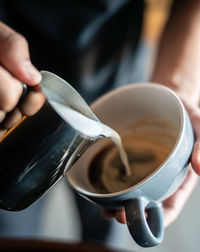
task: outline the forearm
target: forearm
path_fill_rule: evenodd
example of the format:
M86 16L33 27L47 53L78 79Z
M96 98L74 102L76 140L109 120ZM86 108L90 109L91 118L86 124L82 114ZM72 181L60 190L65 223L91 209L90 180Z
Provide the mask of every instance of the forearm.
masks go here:
M152 81L166 85L172 89L185 99L190 99L193 104L198 104L200 95L200 0L193 0L185 1L177 1L172 11L161 40L158 52L154 70L152 77Z

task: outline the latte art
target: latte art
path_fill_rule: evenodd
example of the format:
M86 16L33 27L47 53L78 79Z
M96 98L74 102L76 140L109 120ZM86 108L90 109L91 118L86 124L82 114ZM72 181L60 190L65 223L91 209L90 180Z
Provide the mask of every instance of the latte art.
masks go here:
M118 149L113 145L108 146L101 151L99 153L93 160L90 166L90 179L97 192L102 193L115 192L123 190L138 183L154 172L162 163L166 158L170 152L169 148L166 147L160 143L151 141L146 141L143 139L139 139L132 137L123 138L123 146L125 150L128 157L129 164L131 171L132 176L128 176L125 172L124 166L120 158Z

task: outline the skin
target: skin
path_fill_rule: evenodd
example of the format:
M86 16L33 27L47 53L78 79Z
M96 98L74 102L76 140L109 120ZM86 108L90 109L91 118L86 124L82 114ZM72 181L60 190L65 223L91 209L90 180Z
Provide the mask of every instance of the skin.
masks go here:
M167 86L176 92L182 100L189 114L193 127L195 135L195 143L191 158L191 167L183 183L174 194L163 202L164 223L166 227L173 222L178 216L191 193L194 188L197 181L197 175L200 175L200 111L198 107L200 90L200 45L200 0L191 0L189 1L183 0L181 1L176 1L167 25L162 37L153 74L151 80L154 82ZM0 138L10 128L25 115L26 116L34 114L42 105L45 99L38 85L41 80L41 76L37 69L31 64L27 40L4 24L0 22L0 123ZM118 211L103 209L102 216L106 219L114 218L121 223L126 223L126 220L124 211ZM17 109L16 106L22 93L22 87L21 82L25 83L32 88L32 90Z
M0 133L0 137L10 128L18 121L24 116L29 116L34 114L43 104L45 99L38 85L41 80L41 76L38 70L33 66L31 62L29 53L28 44L25 38L21 35L10 28L4 24L0 22L0 63L1 61L0 70ZM16 106L22 94L23 89L21 82L25 83L29 86L32 87L31 90L23 101L20 106Z

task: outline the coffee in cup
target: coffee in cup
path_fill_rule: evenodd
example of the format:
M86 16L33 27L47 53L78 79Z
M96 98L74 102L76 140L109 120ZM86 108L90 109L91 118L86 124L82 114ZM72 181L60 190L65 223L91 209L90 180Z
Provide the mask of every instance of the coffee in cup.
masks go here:
M168 135L167 139L168 143L165 143L163 136L166 140L166 133L163 132L163 125L170 127L168 123L154 122L149 125L150 132L148 132L142 128L138 124L134 126L132 124L132 132L137 131L138 127L142 130L136 134L130 134L123 137L122 140L123 147L127 155L131 174L127 175L123 162L119 154L119 149L114 145L110 142L108 143L102 148L99 151L93 158L90 164L89 169L89 179L92 185L97 193L112 193L116 192L121 191L137 184L153 173L158 167L162 164L169 154L171 150L171 146L175 140L172 134L167 133ZM152 133L153 123L156 128L156 133ZM148 128L148 122L142 122L142 125L145 125L145 128Z

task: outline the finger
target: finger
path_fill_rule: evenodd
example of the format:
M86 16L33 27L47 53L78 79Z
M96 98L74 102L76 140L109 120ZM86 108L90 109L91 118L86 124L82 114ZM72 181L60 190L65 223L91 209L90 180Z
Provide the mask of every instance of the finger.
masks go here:
M113 218L115 218L116 214L116 210L111 209L103 208L101 212L102 217L107 220L109 220Z
M126 223L125 211L123 210L118 210L118 211L111 209L102 209L102 213L101 211L102 216L104 219L109 220L113 218L114 218L119 222L123 224L127 224Z
M7 114L3 122L0 124L2 129L9 129L11 128L19 122L22 118L22 114L20 110L18 109L20 108L15 108L13 111Z
M24 99L23 100L19 107L21 111L22 114L27 116L31 116L33 115L41 108L45 101L45 97L43 93L39 90L35 89L33 90L28 92L28 93Z
M192 154L191 159L191 163L194 170L199 176L200 174L200 139L196 140L196 141L194 145Z
M192 154L191 157L191 161L192 167L197 174L200 175L200 113L199 109L195 108L191 114L190 118L192 123L193 128L195 137L195 141Z
M0 110L0 141L1 139L5 134L7 130L3 128L1 128L1 123L4 119L6 115L6 113L5 112Z
M16 105L22 93L22 86L20 82L21 81L19 81L11 75L4 69L0 66L0 110L6 112L8 112L12 110Z
M3 66L13 75L18 79L23 82L24 82L29 85L34 85L39 84L41 80L41 76L37 69L33 66L30 60L29 50L27 41L23 36L16 32L6 25L1 22L0 23L0 61Z
M123 210L121 211L117 211L116 215L116 219L119 223L126 224L126 218L125 211Z
M195 186L198 178L191 168L190 169L184 181L177 191L170 197L163 202L163 208L164 222L164 226L167 227L169 225L177 218L181 211L184 205L189 197Z
M3 121L6 115L6 113L5 112L0 110L0 123Z
M200 175L200 111L198 107L190 104L185 100L183 98L183 102L186 108L191 121L194 132L195 137L195 141L191 157L191 161L192 167L197 174Z
M3 136L4 138L5 133L6 135L7 130L5 129L1 129L0 127L0 142Z

